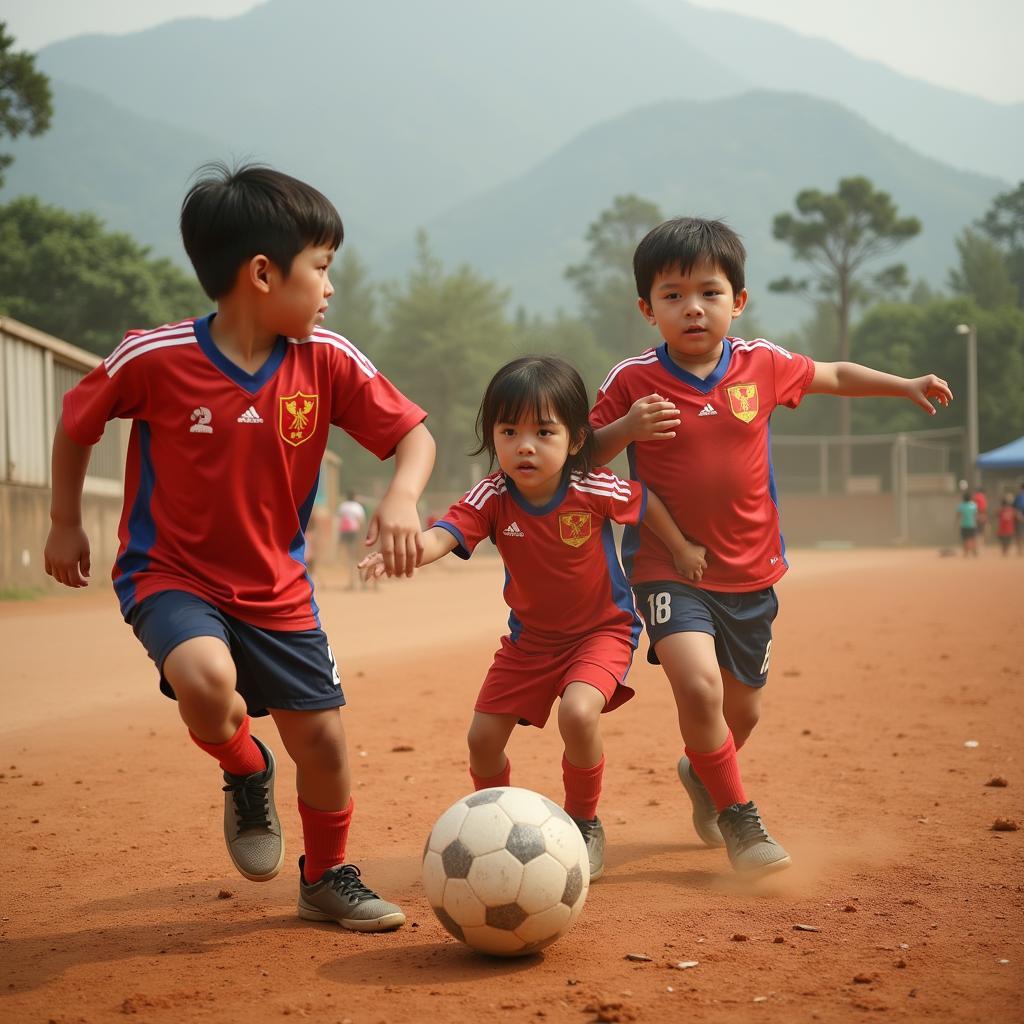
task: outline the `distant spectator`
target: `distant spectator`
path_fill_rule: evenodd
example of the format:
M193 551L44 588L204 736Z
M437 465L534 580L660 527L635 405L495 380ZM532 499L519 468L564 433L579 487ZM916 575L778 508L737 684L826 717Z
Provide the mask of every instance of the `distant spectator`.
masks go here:
M976 490L972 497L977 507L977 528L976 535L979 546L986 544L986 537L988 522L988 501L984 488L979 486Z
M997 522L997 537L1004 557L1008 554L1012 542L1018 535L1018 528L1021 516L1015 505L1015 499L1013 493L1008 493L1004 496L999 510ZM1018 544L1018 554L1021 552Z
M305 533L305 558L307 571L312 578L315 570L319 567L322 559L329 551L330 514L327 505L327 497L321 485L317 490Z
M359 575L356 567L360 557L358 550L359 542L365 534L366 522L366 509L357 499L355 494L350 491L339 505L337 512L337 517L339 538L345 552L349 582L346 589L354 591Z
M957 507L957 520L959 524L964 556L978 556L976 533L977 533L978 508L976 503L972 498L968 489L964 489L961 493L961 499Z
M1024 482L1022 482L1020 488L1013 501L1014 506L1017 512L1017 517L1015 525L1015 545L1019 556L1024 554Z

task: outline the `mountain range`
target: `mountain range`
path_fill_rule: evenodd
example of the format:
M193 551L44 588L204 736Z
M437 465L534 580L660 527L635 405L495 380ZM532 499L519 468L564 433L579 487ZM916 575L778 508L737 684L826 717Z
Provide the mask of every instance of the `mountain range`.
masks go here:
M749 241L752 284L792 271L787 254L770 237L771 220L803 187L833 188L839 177L864 173L925 223L925 234L900 252L914 275L940 284L954 256L953 239L1024 166L1024 105L993 104L914 81L828 44L760 21L667 0L522 0L514 5L445 0L415 5L404 0L272 0L228 20L184 19L125 36L80 36L42 49L37 63L54 81L56 114L49 134L8 146L16 159L0 199L28 192L70 209L90 209L164 253L182 259L176 232L177 207L191 171L208 159L259 158L314 182L339 205L349 238L377 276L397 277L411 260L414 229L424 225L445 260L469 262L513 289L514 301L531 309L573 308L563 268L583 256L585 228L617 194L631 192L658 202L666 212L724 215ZM774 297L763 304L789 323L800 313L793 300Z

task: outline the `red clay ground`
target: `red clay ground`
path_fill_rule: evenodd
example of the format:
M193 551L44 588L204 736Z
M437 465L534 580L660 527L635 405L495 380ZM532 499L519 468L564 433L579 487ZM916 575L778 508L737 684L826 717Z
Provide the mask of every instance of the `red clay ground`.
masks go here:
M753 887L736 883L721 853L697 845L674 767L680 749L669 692L659 673L638 657L632 678L639 697L606 720L608 767L602 813L609 836L608 868L574 930L542 954L522 961L483 959L449 938L431 914L419 882L419 854L435 817L468 789L463 737L476 689L505 618L495 560L439 567L370 595L321 588L324 621L342 662L358 810L350 850L374 886L405 905L410 924L392 935L364 936L298 921L294 911L299 836L290 764L283 764L277 799L290 843L289 866L274 882L256 886L234 874L221 844L219 775L192 745L102 581L89 593L0 606L0 804L3 812L0 1019L11 1022L258 1022L305 1016L328 1023L678 1021L1019 1020L1022 1006L1024 833L991 831L995 818L1024 819L1024 674L1024 559L942 559L932 552L797 552L785 582L765 718L742 756L748 788L795 860L792 870ZM518 731L511 750L515 783L560 797L559 743L551 729ZM256 730L279 748L272 723ZM1005 789L985 786L994 775L1008 779Z

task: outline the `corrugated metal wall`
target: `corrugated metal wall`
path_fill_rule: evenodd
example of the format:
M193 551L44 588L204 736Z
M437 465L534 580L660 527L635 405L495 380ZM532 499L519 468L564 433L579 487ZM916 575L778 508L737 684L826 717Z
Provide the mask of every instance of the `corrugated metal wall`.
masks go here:
M11 319L0 317L0 482L20 485L48 487L50 482L50 453L55 425L60 413L63 395L101 361L95 356ZM123 473L125 431L121 422L108 424L103 438L93 451L86 485L98 484L103 490L121 483Z

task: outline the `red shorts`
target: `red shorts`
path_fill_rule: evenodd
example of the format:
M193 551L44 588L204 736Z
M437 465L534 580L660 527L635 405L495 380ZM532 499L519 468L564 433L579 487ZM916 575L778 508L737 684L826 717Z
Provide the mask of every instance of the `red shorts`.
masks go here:
M476 711L493 714L512 714L537 727L544 727L555 699L561 696L571 682L580 681L590 684L602 693L606 701L604 711L613 710L634 696L634 690L624 684L635 650L627 638L607 634L598 634L562 645L532 643L522 638L515 644L505 635L480 691L475 706Z

